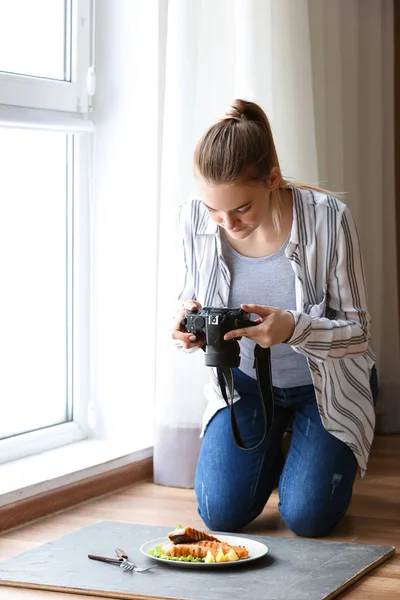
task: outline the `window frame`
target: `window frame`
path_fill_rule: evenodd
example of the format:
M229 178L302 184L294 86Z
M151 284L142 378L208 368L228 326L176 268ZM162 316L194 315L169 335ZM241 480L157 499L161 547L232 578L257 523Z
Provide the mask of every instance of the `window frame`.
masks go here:
M89 104L89 99L86 81L90 65L91 15L91 0L72 0L71 11L72 18L71 29L71 81L63 81L25 75L13 74L0 71L0 104L49 110L55 110L76 113L87 113Z
M77 133L73 134L66 132L69 147L73 139L73 149L68 147L68 155L72 162L68 179L73 185L68 215L73 221L68 223L69 239L73 244L68 253L73 259L73 264L68 267L68 281L73 290L72 298L73 302L69 303L68 316L69 338L71 342L68 353L68 401L72 404L68 408L72 419L64 423L46 427L0 440L0 464L19 459L67 444L89 438L91 427L89 420L90 396L91 389L90 374L91 370L90 359L90 323L90 275L91 269L90 194L91 150L93 133Z
M92 253L91 216L92 173L94 124L88 117L89 99L86 82L91 56L93 5L94 0L72 0L71 57L71 82L59 81L29 76L16 75L0 72L0 128L5 127L59 131L64 132L73 143L73 151L68 152L71 168L68 178L68 186L72 184L72 205L68 217L73 219L73 229L69 233L69 242L73 241L73 262L70 266L68 281L73 287L73 303L69 310L68 319L69 332L73 341L73 353L69 352L68 385L73 403L72 420L64 423L13 436L0 441L0 464L20 459L91 437L93 423L89 422L91 383L91 286L90 282Z

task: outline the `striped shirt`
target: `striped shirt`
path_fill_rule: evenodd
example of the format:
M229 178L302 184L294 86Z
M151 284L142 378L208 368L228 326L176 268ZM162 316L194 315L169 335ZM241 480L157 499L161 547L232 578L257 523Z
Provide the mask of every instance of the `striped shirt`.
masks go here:
M287 343L297 352L306 357L312 378L321 419L326 430L349 446L355 455L362 476L365 472L374 432L375 414L369 380L375 358L370 346L370 316L367 309L365 280L358 235L352 215L347 206L331 195L291 186L293 193L293 220L289 243L285 252L295 274L296 310L291 310L295 320L295 330ZM200 198L193 198L179 206L178 221L180 260L180 288L178 298L180 304L194 298L204 306L220 307L227 306L230 286L230 273L222 254L219 227L210 217ZM214 370L210 369L212 380L204 389L208 403L203 420L203 430L216 411L225 406ZM234 401L241 398L235 391Z

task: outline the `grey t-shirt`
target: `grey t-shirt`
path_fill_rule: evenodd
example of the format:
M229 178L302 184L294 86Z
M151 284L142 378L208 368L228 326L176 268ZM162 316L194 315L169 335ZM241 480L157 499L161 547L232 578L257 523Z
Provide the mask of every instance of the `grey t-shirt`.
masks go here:
M231 284L228 304L229 308L239 308L241 304L253 304L266 305L286 309L296 309L295 288L295 276L292 268L284 253L290 238L274 254L260 258L251 258L243 256L233 249L227 240L222 230L221 232L221 243L223 255L231 274ZM282 388L313 384L306 358L292 349L289 345L283 344L271 346L271 361L273 385ZM253 367L255 342L243 337L240 341L241 359L239 369L251 377L256 379L256 373ZM252 320L256 319L258 315L251 315Z

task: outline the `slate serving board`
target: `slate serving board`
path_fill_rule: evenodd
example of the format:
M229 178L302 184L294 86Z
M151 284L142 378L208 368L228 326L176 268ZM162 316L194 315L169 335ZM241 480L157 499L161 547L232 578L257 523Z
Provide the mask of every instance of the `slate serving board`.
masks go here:
M89 553L112 555L116 546L127 551L131 560L141 566L154 563L151 558L147 558L140 553L139 549L142 543L166 535L172 528L114 522L100 521L12 558L0 562L0 585L21 587L126 599L197 600L293 600L327 600L333 598L366 573L389 558L395 551L394 547L264 536L251 536L269 547L268 555L247 565L194 569L160 565L154 570L144 573L134 573L126 572L116 566L87 559Z

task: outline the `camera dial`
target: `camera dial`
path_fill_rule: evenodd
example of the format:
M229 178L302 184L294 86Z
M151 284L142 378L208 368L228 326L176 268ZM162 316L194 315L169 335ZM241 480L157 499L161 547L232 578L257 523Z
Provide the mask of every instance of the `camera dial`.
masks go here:
M205 320L203 317L199 316L198 316L193 319L193 324L196 329L201 329L203 328L205 324Z

